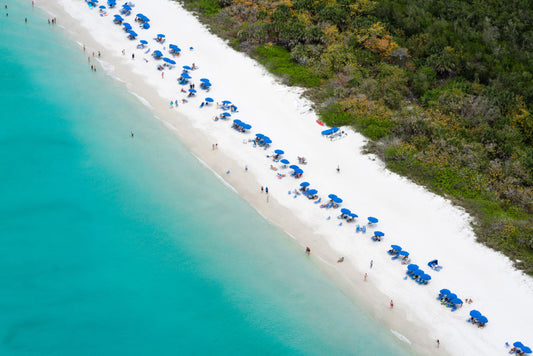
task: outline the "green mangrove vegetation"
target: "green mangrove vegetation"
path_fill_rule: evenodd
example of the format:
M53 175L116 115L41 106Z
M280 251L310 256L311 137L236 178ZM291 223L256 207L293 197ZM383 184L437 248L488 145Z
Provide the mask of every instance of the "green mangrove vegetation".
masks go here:
M479 241L509 256L517 266L533 276L533 114L533 6L530 0L287 0L276 1L256 0L178 0L194 13L215 33L228 40L233 47L252 56L288 84L305 87L323 121L332 126L351 125L370 139L366 149L380 157L391 170L403 175L462 206L475 218L474 228Z

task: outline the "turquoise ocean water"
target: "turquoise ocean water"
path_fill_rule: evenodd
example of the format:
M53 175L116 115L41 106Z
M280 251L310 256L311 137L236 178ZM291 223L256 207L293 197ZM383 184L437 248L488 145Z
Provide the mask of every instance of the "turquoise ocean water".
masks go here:
M134 97L101 72L91 73L84 53L57 28L47 24L46 16L27 2L7 1L9 16L2 12L0 22L0 355L174 355L189 354L326 355L331 354L388 355L408 354L390 332L348 299L336 285L326 278L293 241L267 222L201 164ZM135 139L128 134L133 128Z

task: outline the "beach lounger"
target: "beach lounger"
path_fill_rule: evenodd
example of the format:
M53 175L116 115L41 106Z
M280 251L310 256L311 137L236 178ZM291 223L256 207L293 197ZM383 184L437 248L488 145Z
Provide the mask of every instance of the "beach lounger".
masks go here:
M318 199L318 200L313 203L315 204L319 204L321 202L321 198Z
M366 233L366 226L363 225L361 229L362 231L362 233Z
M360 232L360 225L358 224L357 223L356 230L357 233Z

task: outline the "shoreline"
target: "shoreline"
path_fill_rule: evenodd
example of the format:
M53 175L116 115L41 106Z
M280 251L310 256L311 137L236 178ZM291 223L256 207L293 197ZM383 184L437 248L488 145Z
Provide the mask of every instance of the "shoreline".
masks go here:
M437 334L434 328L416 314L416 308L409 307L404 304L405 296L393 295L386 292L397 288L397 283L388 289L386 285L390 282L385 276L396 278L403 275L404 268L392 261L384 261L388 256L382 256L389 244L403 240L388 240L378 246L369 242L370 234L366 235L364 241L357 235L356 245L348 245L353 243L353 236L345 232L334 241L331 236L336 224L324 225L324 211L315 207L301 209L301 199L290 200L285 187L277 188L278 182L273 175L267 178L269 160L248 161L244 155L237 155L229 142L243 138L227 128L217 127L210 131L195 124L191 115L192 105L169 110L166 89L156 90L138 73L125 62L129 56L120 56L118 47L115 54L107 54L108 50L103 51L102 61L108 68L107 74L136 96L145 100L151 106L150 110L163 124L171 129L190 152L224 181L265 218L292 237L302 248L302 254L306 246L311 246L312 252L311 257L325 274L332 279L355 301L364 305L364 309L383 324L408 338L412 344L410 348L417 354L430 354L435 352L435 339L441 339L441 346L438 352L444 354L457 354L456 350L449 348L452 341L456 342L451 335ZM106 47L84 31L88 30L54 0L40 7L59 18L59 26L63 26L67 36L80 43L85 43L90 52ZM349 135L356 150L339 159L343 178L352 158L356 164L362 163L380 166L380 162L373 162L371 156L364 156L359 152L364 138L350 130ZM309 179L314 186L317 180L319 187L343 183L329 176L317 177L311 174L305 174L303 180L294 180L288 177L283 180L283 186L290 184L293 188L302 181ZM433 300L428 300L429 308L436 310L434 315L448 317L449 312ZM416 187L420 191L448 209L451 204L443 199L426 192L422 187ZM367 268L370 258L377 262L367 283L363 281L364 273L369 272ZM266 203L265 194L259 192L260 185L271 186L270 202ZM363 196L360 189L353 195L363 197L362 203L370 205L369 198ZM322 138L315 133L321 130L317 127L311 135L315 143ZM343 264L334 263L341 253L347 258ZM212 151L211 146L213 142L221 142L220 150ZM389 299L394 299L396 303L393 312L388 308ZM363 250L372 254L363 261L359 250ZM397 177L381 167L383 177ZM392 235L393 229L385 230L387 226L398 227L394 225L383 225L384 232ZM469 221L465 221L459 231L468 230ZM274 149L279 141L282 148L286 147L284 140L275 140ZM403 184L414 185L403 178L398 178ZM385 211L378 211L384 219L389 218ZM299 89L289 88L288 93L297 93ZM452 285L447 285L440 288L460 289ZM307 152L310 147L304 143L302 151ZM309 119L304 125L313 125L313 120ZM339 163L334 162L329 169L333 172L334 167ZM404 229L399 235L409 233L409 229ZM377 191L373 197L383 199ZM359 179L362 174L356 172L354 177ZM407 289L416 288L411 282ZM248 173L244 169L245 164L249 166ZM177 68L171 75L173 76L179 72ZM437 285L430 285L432 292ZM467 331L472 325L464 325ZM322 168L318 167L316 172L320 173ZM477 301L479 296L471 295ZM392 205L400 203L393 200ZM255 157L261 156L254 151ZM530 340L523 339L524 344ZM326 212L333 215L337 212ZM125 135L130 132L126 128ZM296 213L296 208L302 211ZM477 304L471 307L477 309ZM201 67L206 64L198 63ZM224 174L229 170L231 174ZM469 307L465 305L463 311ZM360 221L365 218L361 215ZM474 352L479 350L473 347ZM217 82L219 86L225 85ZM180 5L170 4L176 7Z

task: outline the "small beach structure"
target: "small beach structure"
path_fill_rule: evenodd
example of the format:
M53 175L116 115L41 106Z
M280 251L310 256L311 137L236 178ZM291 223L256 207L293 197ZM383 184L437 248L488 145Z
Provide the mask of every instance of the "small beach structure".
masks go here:
M324 130L321 133L322 135L330 140L335 140L341 138L346 135L344 131L339 132L339 128L335 127L332 127L332 128Z
M532 354L532 352L531 348L522 344L522 342L518 341L517 341L513 343L513 347L509 352L510 354L523 355L527 355Z
M318 198L317 193L319 192L315 189L308 189L303 193L308 199L313 200Z
M132 30L129 30L128 33L128 38L131 40L133 40L137 38L138 34Z
M126 16L129 16L131 13L132 9L128 4L124 4L121 9L120 12L122 14Z
M206 97L204 100L206 106L207 106L212 103L215 102L213 101L215 100L210 97Z
M368 220L368 225L377 224L379 220L377 218L373 217L369 217L367 218Z
M372 237L370 238L374 241L381 241L382 239L385 235L383 232L379 231L374 231L374 233Z
M290 161L286 159L281 159L280 162L282 164L281 168L287 168L287 167L290 163Z
M155 39L156 41L160 43L164 43L165 41L165 35L163 34L157 34L156 38Z
M350 210L346 208L342 208L341 211L341 215L337 218L346 220L346 222L353 222L355 218L359 217L358 216L350 211Z
M252 126L241 121L242 120L235 119L233 122L232 128L233 128L238 131L244 133L248 130L250 130Z
M400 259L402 264L406 264L410 263L411 260L409 256L410 255L408 251L403 250L399 252L399 259Z
M205 78L201 78L203 79L200 79L200 87L201 89L209 91L212 85L209 80L210 79Z
M138 13L136 16L135 21L136 21L141 25L147 24L150 20L150 19L143 14L142 13Z
M162 52L158 50L156 50L152 52L152 57L155 59L161 59L163 56Z
M274 155L272 155L272 159L277 162L278 161L282 158L281 157L284 153L284 151L280 149L276 149L274 152Z
M169 53L175 56L179 56L181 50L178 46L174 44L170 44L169 47Z
M391 245L391 249L387 251L388 254L394 257L392 258L394 259L398 258L399 254L402 250L402 248L400 246L396 245Z
M132 27L129 23L125 22L122 23L123 29L126 33L127 32L132 29Z
M256 134L256 137L254 141L254 146L258 146L263 148L266 149L269 147L272 142L272 141L269 137L259 133L260 134Z
M176 65L176 62L173 60L169 58L165 57L163 59L164 63L165 62L164 66L168 67L169 69L173 68L174 65Z
M477 310L471 310L469 314L470 318L466 321L472 323L473 325L477 325L479 327L483 327L488 323L488 319ZM450 298L450 296L447 297Z
M89 8L93 8L96 7L99 1L97 0L86 0L87 4L88 4Z
M339 206L343 201L343 200L336 195L334 194L329 194L328 197L330 200L328 203L324 204L323 204L319 207L328 209L331 208L338 208Z
M114 20L112 21L116 24L122 25L120 24L122 24L124 20L121 16L117 14L118 15L114 15Z
M436 259L433 260L428 262L428 266L434 270L436 271L440 271L442 268L443 267L438 264L438 260Z
M138 45L137 46L138 49L142 49L146 47L144 46L149 43L145 40L140 40Z

